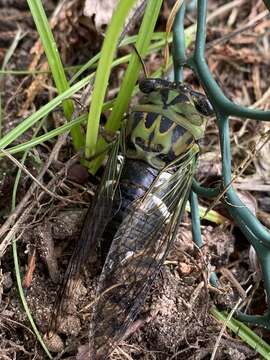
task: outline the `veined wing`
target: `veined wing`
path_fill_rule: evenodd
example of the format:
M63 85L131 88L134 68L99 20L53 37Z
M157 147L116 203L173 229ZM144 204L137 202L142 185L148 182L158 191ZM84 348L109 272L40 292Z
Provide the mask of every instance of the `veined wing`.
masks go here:
M123 221L114 238L101 275L98 290L97 301L93 314L90 331L90 338L89 359L106 359L122 338L130 324L135 318L159 269L162 264L175 237L180 220L189 194L196 161L197 145L195 145L181 158L162 171L144 196L133 203L129 213Z
M76 245L71 257L61 285L56 297L51 319L50 326L50 330L57 330L59 321L64 312L65 308L75 292L77 287L81 268L88 263L94 263L97 258L97 251L101 237L107 224L111 220L112 214L113 200L116 192L124 161L123 157L118 156L120 148L123 147L124 132L123 130L114 143L110 151L105 170L98 190L95 196L92 200L90 207L86 215L79 240Z

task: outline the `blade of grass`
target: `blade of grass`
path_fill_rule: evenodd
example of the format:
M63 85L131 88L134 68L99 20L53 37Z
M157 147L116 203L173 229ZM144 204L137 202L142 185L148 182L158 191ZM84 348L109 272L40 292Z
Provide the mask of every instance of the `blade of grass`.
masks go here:
M20 29L19 28L9 48L6 53L2 64L1 71L4 71L6 66L7 65L15 50L19 42L24 36L26 34L22 34L22 30ZM2 114L3 116L2 109L2 84L3 76L0 72L0 140L2 136Z
M199 208L199 215L201 219L207 220L216 224L225 224L225 223L229 224L230 222L231 221L227 218L223 216L214 210L211 210L205 217L205 210L206 208L200 205ZM190 212L191 211L189 202L186 206L186 211Z
M139 74L141 69L141 64L140 60L135 52L133 52L127 69L119 92L116 101L115 105L111 114L108 121L106 128L111 131L116 131L120 126L123 116L126 111L135 85L138 79ZM162 0L150 0L147 5L142 23L139 32L136 44L136 48L141 56L145 56L149 46L157 19L159 14L162 3Z
M26 34L21 32L23 31L20 29L19 28L10 46L5 55L2 65L1 70L4 70L6 67L16 48L19 42L25 35Z
M72 96L78 91L88 84L89 80L95 75L91 74L75 84L67 90L53 99L37 111L31 115L23 121L17 126L4 136L0 141L0 148L4 148L21 135L38 121L58 106L61 105L62 101L66 100Z
M227 322L227 327L230 329L239 337L246 343L264 357L264 359L270 360L270 345L267 343L262 339L247 326L241 322L235 319L232 319ZM210 311L213 316L219 321L223 322L224 324L227 320L227 316L213 307Z
M111 114L105 127L106 130L111 131L116 131L119 127L124 113L127 109L133 90L138 78L141 64L135 51L132 55L122 83L121 87ZM149 0L145 12L136 43L136 47L141 56L145 55L149 46L160 9L163 0ZM103 139L99 139L96 150L96 142L93 142L91 138L86 138L86 142L89 148L86 152L86 158L97 150L97 153L102 153L105 147L105 142ZM102 161L103 157L99 157L89 164L89 172L95 173Z
M53 358L50 353L46 346L38 329L35 323L25 297L22 285L22 281L20 273L20 269L18 256L17 249L16 238L13 238L12 243L12 248L14 265L17 285L20 298L26 314L28 319L35 334L40 344L44 350L48 358L51 359ZM17 172L13 187L12 198L11 211L15 210L16 204L16 196L22 169L21 171L20 167ZM21 160L21 164L25 164L24 163L28 154L27 150L23 156ZM34 138L39 130L39 126L35 133Z
M34 321L24 295L23 291L19 265L17 250L16 243L16 239L13 239L12 243L12 247L14 263L16 278L18 289L23 306L33 330L38 340L45 352L49 359L53 359L53 358L50 353L45 344L43 341L42 337L39 332Z
M17 145L8 149L9 154L15 154L20 152L25 151L33 147L41 144L53 138L62 134L67 131L68 131L74 126L81 124L87 120L87 115L84 114L76 119L75 119L44 134L34 138L26 142ZM3 152L0 151L0 158L5 156Z
M98 134L100 115L107 87L112 63L119 37L124 27L125 20L135 0L120 0L116 9L114 12L103 43L101 54L96 74L94 89L92 96L92 101L89 113L85 146L85 154L86 158L91 157L95 152Z
M51 70L54 81L59 93L60 94L64 92L69 89L69 85L65 75L64 67L63 67L57 47L57 45L55 41L41 1L42 0L27 0L30 9L40 37L42 43L46 54L47 60ZM76 151L80 150L84 144L84 140L79 125L72 128L71 133L72 138L74 147ZM69 99L66 99L63 103L63 109L67 120L71 120L72 114L74 110L73 102Z
M19 70L0 70L0 75L22 75L20 76L28 75L47 74L51 74L51 70L50 69L46 70L36 70L23 69ZM68 66L64 68L65 72L71 71L74 72L79 71L79 69L85 64L80 65Z

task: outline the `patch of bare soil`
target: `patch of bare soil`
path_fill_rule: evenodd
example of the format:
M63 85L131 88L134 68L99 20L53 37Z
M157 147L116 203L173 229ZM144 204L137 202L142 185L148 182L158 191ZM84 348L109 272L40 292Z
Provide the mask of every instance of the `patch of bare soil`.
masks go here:
M34 183L27 175L23 174L19 185L16 212L10 217L11 196L17 169L13 163L5 158L0 158L0 255L1 259L0 276L0 360L47 359L32 330L18 295L11 245L12 239L16 236L19 268L23 278L24 293L34 319L41 334L47 334L57 290L81 230L84 215L100 180L101 172L94 178L89 176L74 153L68 136L61 136L56 142L47 142L31 152L25 163L26 168L46 186L47 190ZM215 303L221 308L231 309L248 286L253 284L248 306L250 313L262 314L265 310L265 296L259 277L254 278L254 273L260 274L255 261L250 262L250 248L245 238L234 225L223 206L218 203L213 209L229 220L218 225L208 220L202 221L202 233L205 244L199 251L192 242L190 217L186 215L179 229L177 239L161 271L157 276L141 312L121 343L110 356L111 360L134 359L195 359L210 359L221 327L208 311ZM208 29L208 44L207 57L210 68L228 96L241 105L259 105L265 109L269 107L266 92L269 86L269 32L269 17L262 1L246 1L226 10L223 6L229 2L211 0L209 4L209 12L215 12L218 8L223 9L212 22ZM0 0L0 64L20 28L23 36L5 69L10 70L28 69L44 71L38 74L21 76L9 74L0 77L0 83L2 95L3 125L2 132L6 133L56 94L51 79L46 71L48 67L26 2L11 0ZM43 2L51 23L63 62L67 66L83 64L100 49L103 35L97 32L93 21L83 15L84 1L74 0L61 2L47 0ZM66 317L62 319L58 333L51 336L45 335L45 341L56 359L76 359L77 355L88 343L89 326L98 280L98 273L94 276L85 269L75 296L69 304ZM269 142L250 163L244 174L237 178L235 186L248 192L244 199L252 198L253 210L268 227L267 219L270 211L269 194ZM215 184L220 178L220 160L217 128L211 119L205 138L201 143L202 153L196 178L206 186ZM268 125L233 118L231 136L234 169L241 164L258 140L256 136L268 130ZM215 359L259 359L259 355L227 330L219 343ZM43 131L63 124L63 113L57 109L43 124ZM117 92L123 71L120 67L112 76L108 96L112 97ZM172 1L166 1L157 27L163 31L171 7ZM210 285L209 276L214 270L219 277L221 282L218 290ZM161 56L152 55L148 60L149 70L156 68ZM198 88L199 82L191 72L187 70L186 81ZM187 26L195 22L195 12L191 9L186 21ZM18 141L24 141L31 138L35 129L31 129ZM255 330L269 342L269 334L261 329ZM205 199L200 203L207 208L210 204Z

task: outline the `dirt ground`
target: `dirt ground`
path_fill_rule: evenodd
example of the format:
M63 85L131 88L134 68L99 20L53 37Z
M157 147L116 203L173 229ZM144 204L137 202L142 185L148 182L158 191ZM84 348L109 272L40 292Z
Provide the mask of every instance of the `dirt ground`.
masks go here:
M95 177L89 175L73 151L70 137L66 135L36 147L30 151L24 166L58 197L52 197L39 186L33 186L31 178L23 172L19 184L16 201L15 222L10 218L13 187L18 167L6 157L0 159L0 248L2 255L0 269L0 359L47 359L46 355L33 332L20 298L17 287L11 241L15 234L20 273L23 281L23 293L42 337L47 333L57 290L76 242L79 238L84 216L99 183L103 169ZM175 242L165 263L157 277L133 327L110 357L112 359L211 359L221 327L210 313L211 306L232 309L240 297L239 289L252 287L249 298L248 313L263 314L266 309L265 295L258 266L247 241L238 229L222 204L218 203L213 208L220 216L220 221L203 220L201 225L204 245L199 251L192 243L191 222L189 214L185 214ZM215 14L208 28L207 39L207 61L212 72L227 96L236 103L268 109L268 97L264 96L269 86L269 33L270 17L262 1L238 0L238 4L228 7L229 2L222 0L209 0L209 13ZM35 74L16 74L11 72L17 70L47 70L47 65L27 3L19 0L0 0L0 65L19 30L22 37L5 68L10 72L0 76L2 119L1 134L5 134L55 96L56 91L51 78L47 73ZM84 1L78 0L65 1L61 8L56 0L44 0L43 4L50 19L63 63L68 67L83 64L99 51L104 36L97 30L93 21L83 15ZM55 359L75 359L88 341L89 323L99 276L91 277L85 268L74 304L62 322L58 332L46 342ZM270 182L269 142L251 160L243 174L236 177L235 186L241 198L267 227L270 210L269 190ZM231 137L233 168L237 169L253 150L261 135L269 130L267 124L234 118L231 122ZM215 184L220 178L221 169L218 134L214 119L210 119L205 138L200 143L202 151L196 176L198 181L208 186ZM259 355L229 331L225 331L218 345L215 359L260 359ZM60 107L43 121L39 133L51 130L65 122ZM117 94L125 66L120 66L111 76L108 98L113 98ZM156 29L163 32L173 1L165 1ZM162 62L162 54L155 54L146 59L149 72ZM218 290L208 285L209 273L214 270L220 278L220 286ZM188 69L185 80L199 90L199 80ZM18 143L31 139L36 129L31 129L18 139ZM187 27L196 21L194 10L190 9L186 21ZM254 327L257 333L269 342L269 331ZM212 203L202 198L199 203L206 208ZM121 52L128 53L133 50L128 47ZM21 153L15 156L21 161Z

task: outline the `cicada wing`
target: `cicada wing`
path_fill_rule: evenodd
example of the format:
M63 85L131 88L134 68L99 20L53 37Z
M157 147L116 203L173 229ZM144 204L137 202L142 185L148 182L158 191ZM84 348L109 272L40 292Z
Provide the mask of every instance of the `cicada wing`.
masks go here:
M98 290L97 299L90 327L90 345L89 354L91 359L106 359L125 334L129 326L137 315L151 285L168 252L177 232L177 226L180 221L189 194L196 161L196 152L193 147L185 156L176 163L162 171L144 196L133 204L129 214L125 217L114 238L101 275ZM175 173L170 173L171 169Z
M80 271L82 267L96 260L96 255L100 240L106 226L111 219L112 215L113 201L116 192L124 161L124 157L119 155L119 151L123 149L123 143L124 135L122 131L114 143L111 148L103 176L100 185L96 194L92 201L85 218L81 234L79 240L76 245L71 257L61 285L58 291L51 318L50 327L51 330L56 330L60 319L68 302L74 294L78 285Z

